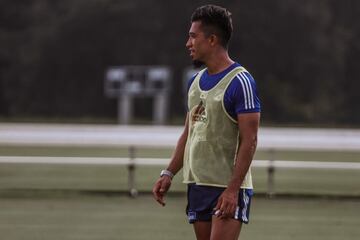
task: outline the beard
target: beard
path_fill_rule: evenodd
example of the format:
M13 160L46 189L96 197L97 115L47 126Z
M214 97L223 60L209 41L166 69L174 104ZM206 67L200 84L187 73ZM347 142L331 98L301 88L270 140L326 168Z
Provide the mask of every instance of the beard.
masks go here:
M197 60L193 60L193 62L192 63L194 68L199 68L203 66L204 64L204 62Z

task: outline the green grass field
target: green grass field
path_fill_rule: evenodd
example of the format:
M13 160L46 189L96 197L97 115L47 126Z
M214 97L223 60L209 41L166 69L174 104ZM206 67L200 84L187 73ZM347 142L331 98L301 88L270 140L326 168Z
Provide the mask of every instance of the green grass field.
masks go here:
M128 172L126 167L116 166L65 165L17 164L1 164L0 169L0 190L16 189L69 190L90 190L123 191L127 190L127 184ZM360 196L359 180L359 171L353 170L340 171L338 170L304 170L300 169L292 170L288 170L283 169L277 171L275 175L275 192L280 193L305 194L320 194L341 195ZM136 171L136 187L141 191L149 192L157 178L162 166L156 167L138 167ZM267 174L265 169L254 169L253 173L255 190L258 192L265 192L267 188ZM172 190L177 191L185 191L185 187L181 182L181 173L174 178Z
M45 196L31 197L1 198L0 225L1 239L12 240L24 239L31 240L87 240L91 239L122 240L144 239L149 240L172 240L195 239L191 226L186 221L186 217L184 213L185 203L185 197L168 197L167 206L163 208L156 203L150 196L141 196L135 200L124 196L95 196L73 195L66 197L62 196L58 197ZM290 239L294 240L313 239L320 240L357 239L360 234L359 226L360 222L359 214L360 202L327 200L276 199L272 200L255 197L252 203L251 214L251 223L243 227L241 239L264 240L281 240Z
M32 164L8 164L0 164L0 239L9 240L25 239L30 240L74 240L103 239L108 240L157 239L195 239L191 225L187 224L184 212L186 202L185 195L185 187L181 182L181 173L174 178L171 192L180 192L180 194L171 194L167 199L167 206L163 209L148 194L158 176L161 166L148 167L140 166L136 169L136 185L141 192L139 198L133 199L126 196L128 172L126 166L62 165ZM254 195L251 211L251 223L244 227L240 239L267 240L290 240L314 239L318 240L357 239L360 235L360 203L359 198L348 199L310 198L279 198L269 199ZM303 195L333 195L360 196L360 175L358 170L277 169L275 173L275 192ZM67 147L39 147L25 146L21 147L0 146L0 156L68 156L97 157L128 157L128 149L122 149L101 147L91 148ZM268 159L272 157L279 160L339 161L360 162L359 152L335 152L331 153L321 152L287 152L274 153L258 152L255 159ZM266 169L254 168L253 173L255 193L265 193L267 186L267 176ZM167 158L171 156L172 149L137 149L136 156L141 157L156 157Z
M55 147L43 146L0 146L0 156L76 156L109 157L127 157L129 154L129 149L125 148L107 147L75 147L59 146ZM346 151L343 152L339 151L330 152L318 151L281 151L277 152L257 151L255 155L255 159L267 159L272 158L278 160L291 160L314 161L356 162L360 162L360 151L356 152ZM168 158L171 156L173 149L165 148L136 148L136 157L155 157Z

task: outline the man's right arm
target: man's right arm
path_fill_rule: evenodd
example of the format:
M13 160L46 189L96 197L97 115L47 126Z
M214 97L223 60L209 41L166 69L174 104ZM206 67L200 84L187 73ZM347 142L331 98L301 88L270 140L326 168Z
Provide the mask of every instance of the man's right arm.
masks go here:
M176 174L183 166L183 162L184 152L187 140L188 134L188 113L187 115L185 125L183 132L180 137L178 141L170 162L166 170L170 171L173 175L177 175ZM171 184L171 177L167 175L162 175L156 182L153 188L153 195L156 201L160 203L161 205L165 206L164 196L169 189Z
M180 137L177 143L177 145L173 154L171 160L167 169L169 171L175 175L183 166L183 162L184 152L187 140L188 134L188 116L187 114L185 125L183 132Z

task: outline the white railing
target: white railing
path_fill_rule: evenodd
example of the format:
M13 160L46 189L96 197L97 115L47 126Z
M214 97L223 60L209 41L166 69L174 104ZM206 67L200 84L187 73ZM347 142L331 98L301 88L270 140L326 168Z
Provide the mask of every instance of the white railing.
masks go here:
M133 159L129 158L101 157L63 157L41 156L0 156L0 163L14 163L37 164L78 164L101 165L124 165L159 166L166 166L169 162L169 158L137 158ZM271 167L280 168L291 168L316 169L353 169L360 170L360 163L356 162L331 162L309 161L295 161L273 160L254 160L252 163L252 167L261 168L267 168Z

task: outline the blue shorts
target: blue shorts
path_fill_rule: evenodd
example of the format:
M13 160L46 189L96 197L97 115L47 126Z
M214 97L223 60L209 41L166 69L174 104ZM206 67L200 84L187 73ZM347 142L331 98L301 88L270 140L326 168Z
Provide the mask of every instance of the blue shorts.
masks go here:
M197 221L211 221L212 217L214 214L213 208L214 209L217 203L219 197L226 188L217 187L209 186L205 186L193 184L188 184L188 190L187 194L188 204L186 210L186 215L187 213L189 223L193 223ZM242 222L247 224L249 221L249 215L251 200L253 193L253 189L240 189L239 193L238 202L238 206L235 213L234 218Z

